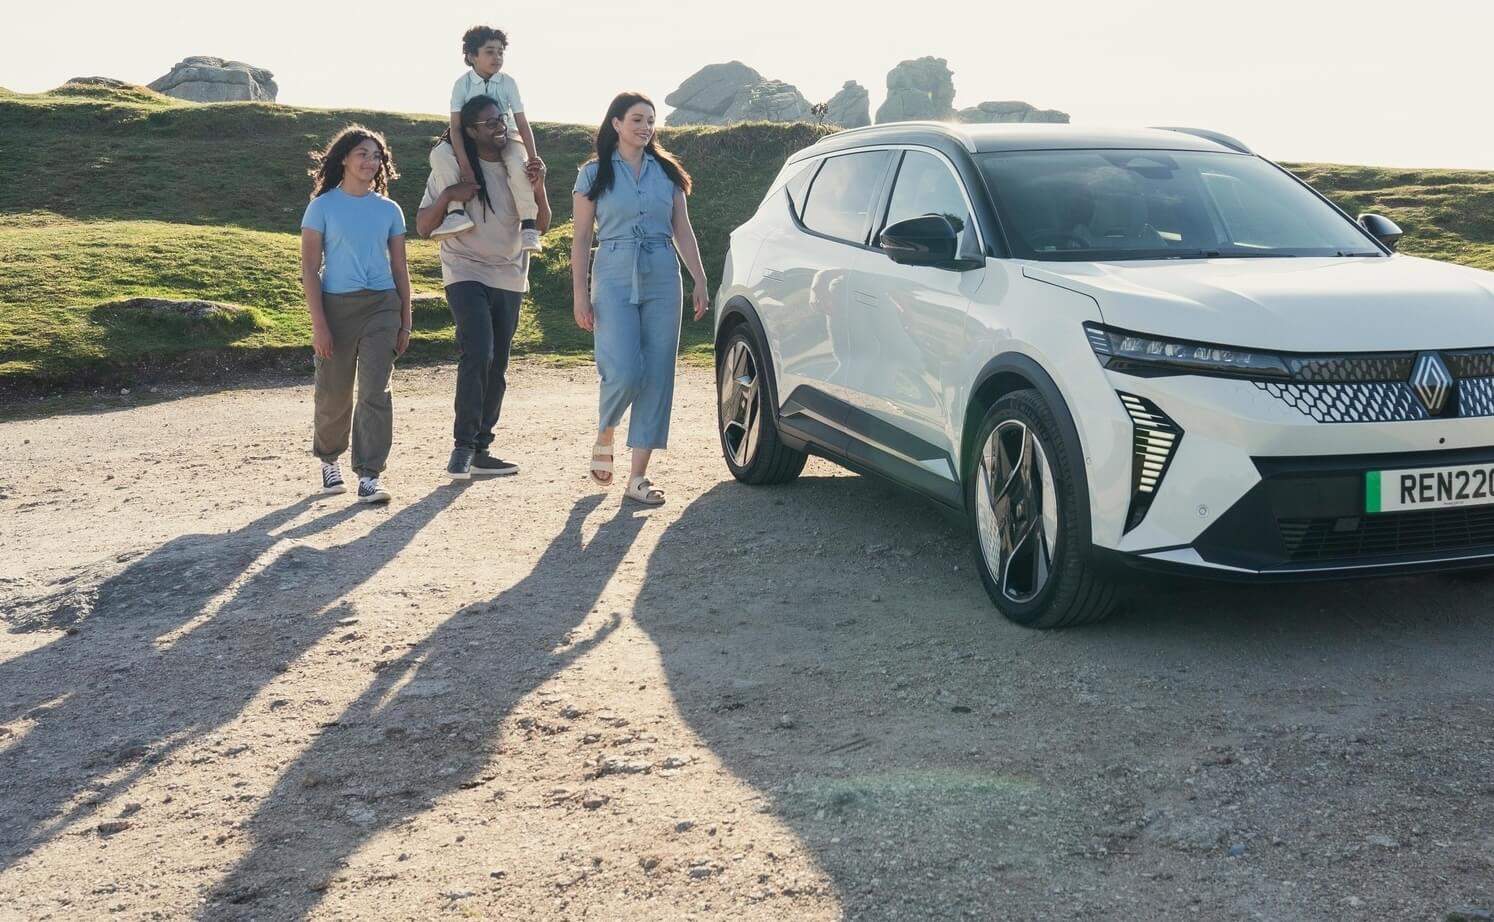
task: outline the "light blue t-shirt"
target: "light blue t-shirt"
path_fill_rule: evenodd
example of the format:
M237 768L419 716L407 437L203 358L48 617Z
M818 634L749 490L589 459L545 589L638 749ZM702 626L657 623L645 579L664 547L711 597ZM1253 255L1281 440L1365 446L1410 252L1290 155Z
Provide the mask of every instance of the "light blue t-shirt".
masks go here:
M318 231L323 237L322 287L325 292L341 294L362 290L382 291L395 289L389 255L389 240L407 233L402 211L396 202L375 192L353 197L338 186L310 201L300 226Z

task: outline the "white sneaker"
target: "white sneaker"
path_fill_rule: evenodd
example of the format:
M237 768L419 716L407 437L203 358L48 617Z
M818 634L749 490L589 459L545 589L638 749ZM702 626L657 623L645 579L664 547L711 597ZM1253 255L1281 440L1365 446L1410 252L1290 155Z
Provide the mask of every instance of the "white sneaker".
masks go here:
M381 486L377 477L369 477L365 476L360 478L357 494L357 502L362 503L386 503L390 501L392 495Z
M522 250L526 252L539 253L543 248L541 237L537 229L531 228L526 228L521 230Z
M331 463L323 462L321 466L322 482L322 493L327 494L338 494L345 493L347 489L341 473L339 464L335 462Z
M447 213L441 225L431 233L430 239L439 240L458 235L472 229L476 225L467 215L464 210L457 209Z

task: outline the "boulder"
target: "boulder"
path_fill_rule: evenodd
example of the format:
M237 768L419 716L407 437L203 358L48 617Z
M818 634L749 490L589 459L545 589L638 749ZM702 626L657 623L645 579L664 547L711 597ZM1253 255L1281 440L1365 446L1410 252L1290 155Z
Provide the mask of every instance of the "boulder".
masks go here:
M849 80L827 103L825 122L847 128L855 128L871 125L869 101L869 91L854 80Z
M1018 101L985 101L976 106L962 109L957 114L959 121L967 123L1019 123L1023 122L1058 123L1067 123L1071 120L1068 114L1057 110L1047 109L1039 109L1027 103Z
M724 124L744 121L790 122L808 120L812 117L810 104L795 86L777 80L771 80L740 90L724 117Z
M924 57L914 60L904 60L887 74L887 98L877 111L876 122L881 123L921 119L948 120L955 116L953 105L955 93L952 73L948 67L946 58Z
M665 97L665 103L675 108L665 121L669 125L699 124L724 124L726 115L743 92L765 82L761 74L739 61L732 61L727 63L707 65L688 78L674 91Z
M96 86L114 89L137 89L136 85L113 78L98 76L89 76L85 77L75 77L67 79L66 84L71 84L87 86Z
M177 64L165 75L149 84L149 88L173 97L196 102L253 101L262 102L274 102L279 91L271 72L245 63L212 57L195 56L186 58Z

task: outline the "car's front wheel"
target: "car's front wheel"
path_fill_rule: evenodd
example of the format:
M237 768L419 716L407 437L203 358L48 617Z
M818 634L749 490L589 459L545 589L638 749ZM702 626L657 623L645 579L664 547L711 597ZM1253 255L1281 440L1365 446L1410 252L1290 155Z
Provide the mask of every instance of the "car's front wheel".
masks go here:
M997 608L1013 622L1033 628L1061 628L1098 621L1115 609L1115 586L1091 564L1087 504L1081 504L1075 478L1084 476L1065 448L1053 411L1035 391L1021 390L1001 398L987 412L978 430L979 454L967 484L967 505L982 582Z
M806 463L807 455L786 445L780 440L766 376L765 355L748 327L742 325L731 332L718 364L718 426L723 456L733 476L741 482L757 485L786 483L796 478Z

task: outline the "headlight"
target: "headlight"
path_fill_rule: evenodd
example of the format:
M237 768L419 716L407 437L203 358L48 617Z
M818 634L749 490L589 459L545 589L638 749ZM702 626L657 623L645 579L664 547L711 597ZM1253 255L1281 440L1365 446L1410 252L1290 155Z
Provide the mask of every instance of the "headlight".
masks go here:
M1085 323L1087 338L1104 368L1136 374L1197 374L1255 378L1275 378L1290 379L1292 375L1282 357L1273 354L1214 344L1166 339Z

